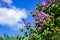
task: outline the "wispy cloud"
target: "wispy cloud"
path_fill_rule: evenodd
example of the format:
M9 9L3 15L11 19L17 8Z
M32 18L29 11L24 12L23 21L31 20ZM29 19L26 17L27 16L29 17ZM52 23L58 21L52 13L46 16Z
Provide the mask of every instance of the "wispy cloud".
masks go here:
M15 24L19 21L21 21L21 18L26 18L26 11L24 9L20 10L14 9L10 9L4 8L0 8L0 17L1 21L0 19L0 24L7 24L11 25Z
M27 14L26 16L27 11L25 9L17 8L16 7L12 5L13 6L10 5L11 8L1 7L0 8L0 24L5 25L9 25L9 27L13 28L11 29L16 29L21 28L19 27L23 25L22 24L18 24L18 22L21 22L21 18L27 18ZM1 0L7 3L8 4L12 4L13 3L12 0Z
M10 5L14 2L11 0L1 0L4 2L8 4L9 5Z

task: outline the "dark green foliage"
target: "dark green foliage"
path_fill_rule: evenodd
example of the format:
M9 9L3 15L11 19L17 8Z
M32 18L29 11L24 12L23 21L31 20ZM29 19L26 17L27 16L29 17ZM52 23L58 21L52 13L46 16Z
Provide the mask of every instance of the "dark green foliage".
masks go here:
M1 38L0 36L0 40L3 40L2 36Z
M36 15L36 13L32 12L31 13L34 18Z

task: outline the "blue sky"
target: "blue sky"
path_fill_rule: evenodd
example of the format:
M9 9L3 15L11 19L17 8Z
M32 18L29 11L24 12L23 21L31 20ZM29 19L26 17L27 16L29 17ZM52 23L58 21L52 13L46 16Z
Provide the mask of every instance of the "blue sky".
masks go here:
M28 10L33 10L38 2L41 2L43 0L19 0L21 1L17 0L18 1L14 0L15 6L20 8L24 8ZM17 2L17 3L16 4L16 2Z
M29 22L33 22L34 21L31 15L29 12L34 10L37 3L39 2L40 3L45 0L10 0L8 1L8 0L0 0L0 13L2 14L0 15L0 36L3 35L3 33L9 34L8 35L13 36L17 35L17 34L20 34L21 35L23 33L19 32L19 31L15 30L16 28L18 29L19 28L21 28L19 26L22 26L23 23L22 22L21 18L24 18L25 20ZM21 24L19 24L17 22L20 22ZM14 14L14 13L17 13L17 14ZM16 27L14 27L15 25ZM18 28L17 28L18 25ZM7 15L7 14L9 14ZM13 19L13 18L15 18ZM16 19L14 20L14 19ZM19 20L20 19L20 21ZM3 10L3 11L2 10ZM22 15L22 16L21 16ZM20 18L19 17L20 17ZM3 18L3 19L2 19ZM9 22L9 23L8 23ZM13 27L12 26L13 26Z

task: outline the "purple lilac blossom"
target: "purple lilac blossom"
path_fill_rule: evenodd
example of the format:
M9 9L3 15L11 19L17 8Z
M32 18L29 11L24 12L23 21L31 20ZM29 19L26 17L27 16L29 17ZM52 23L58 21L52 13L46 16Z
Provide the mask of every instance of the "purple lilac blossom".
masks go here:
M28 24L24 19L22 20L25 25L26 29L28 26Z
M39 27L37 28L40 30L43 28Z
M40 12L36 9L33 11L36 13Z
M44 22L46 19L51 17L52 19L52 16L48 16L50 15L46 14L42 11L39 11L41 12L36 13L36 16L34 18L40 22L40 24L38 28L40 29L43 28L44 24Z
M47 8L47 6L46 2L43 2L41 3L44 8Z
M46 2L42 2L41 5L42 3L43 8L46 8L44 9L49 8L47 7L51 4L51 0L46 0Z

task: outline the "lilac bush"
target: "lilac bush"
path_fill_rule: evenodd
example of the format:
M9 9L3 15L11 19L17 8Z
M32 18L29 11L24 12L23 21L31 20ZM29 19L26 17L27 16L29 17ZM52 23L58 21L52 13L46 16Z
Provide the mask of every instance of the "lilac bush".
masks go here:
M30 30L29 34L30 33L29 35L28 33L29 37L27 37L31 40L57 40L58 39L59 40L60 38L59 36L60 34L59 35L60 29L60 24L59 26L60 22L60 16L59 11L60 13L59 9L60 11L60 6L59 8L60 4L55 4L57 3L52 4L51 1L47 0L46 2L42 2L41 4L37 4L36 8L33 13L32 11L31 13L36 22L34 24L34 28L35 26L36 30L31 29L33 28L29 28L32 27L30 24L30 27L28 26L28 27Z

